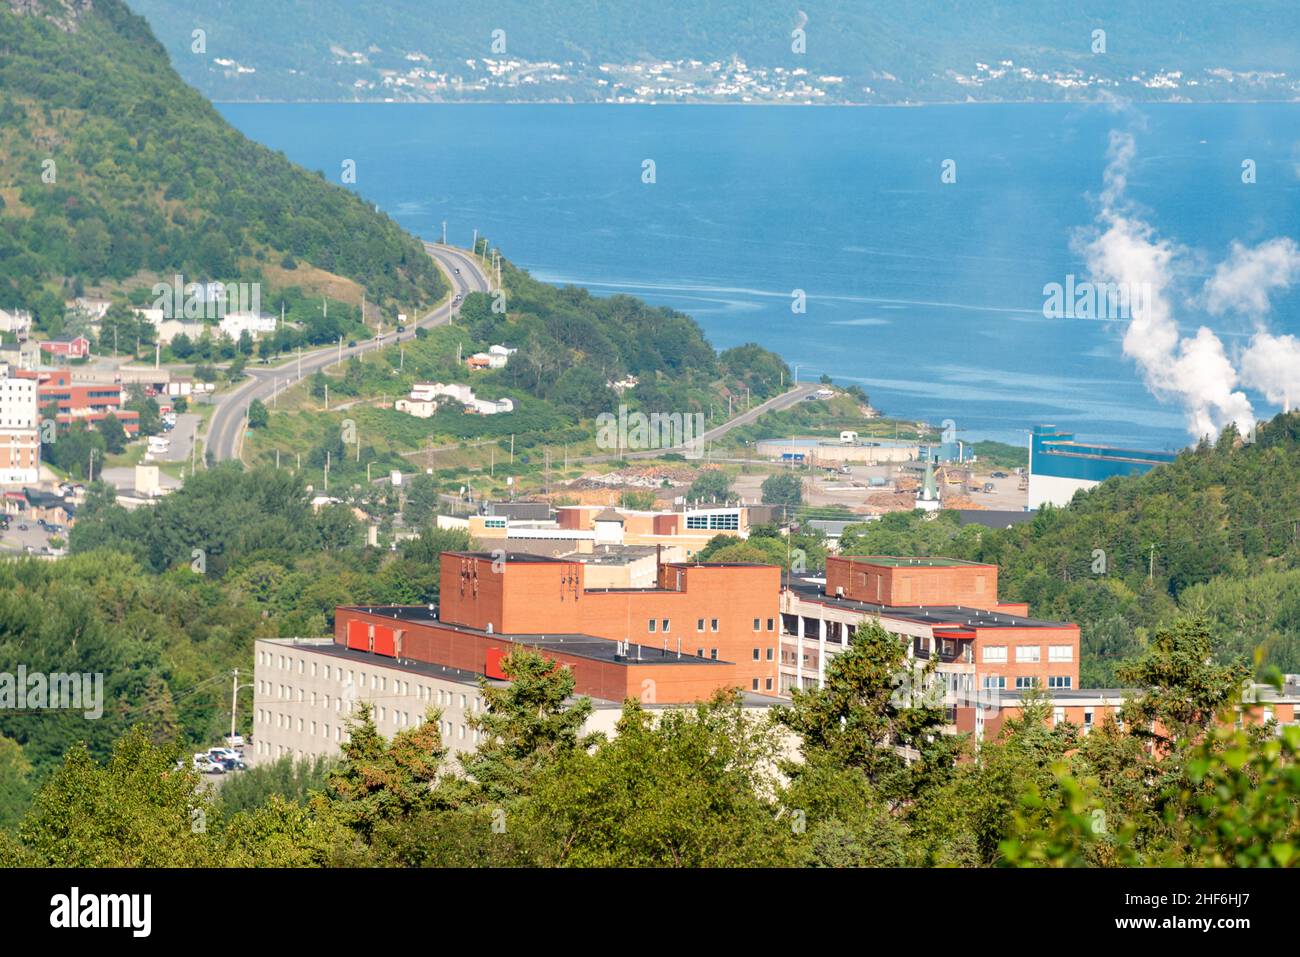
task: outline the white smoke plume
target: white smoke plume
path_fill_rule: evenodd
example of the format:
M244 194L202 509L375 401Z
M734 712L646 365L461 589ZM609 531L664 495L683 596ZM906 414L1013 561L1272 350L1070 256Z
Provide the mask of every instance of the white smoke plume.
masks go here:
M1174 264L1179 252L1170 241L1157 237L1154 228L1140 218L1125 198L1129 171L1137 152L1133 134L1112 130L1100 210L1093 227L1082 236L1080 245L1093 280L1121 284L1131 290L1145 289L1148 294L1132 299L1136 304L1123 340L1123 352L1138 363L1148 388L1160 399L1178 402L1186 412L1189 430L1194 438L1215 437L1231 422L1244 434L1255 422L1249 398L1237 388L1239 378L1217 334L1203 325L1192 338L1182 336L1174 312Z
M1241 358L1241 380L1289 412L1293 400L1300 400L1300 341L1293 335L1273 335L1264 323L1272 307L1271 296L1276 291L1289 289L1300 276L1300 247L1289 237L1280 237L1249 247L1234 241L1228 259L1219 264L1204 290L1205 305L1212 314L1236 313L1255 320L1255 334Z
M1235 312L1261 320L1271 309L1270 294L1275 291L1288 289L1300 274L1300 247L1289 237L1279 237L1250 248L1239 242L1232 243L1230 257L1217 266L1214 274L1204 287L1206 307L1214 315Z
M1251 387L1259 390L1272 402L1281 406L1284 411L1290 411L1292 402L1300 400L1300 340L1290 334L1276 336L1265 330L1257 332L1242 357L1241 368L1243 381Z

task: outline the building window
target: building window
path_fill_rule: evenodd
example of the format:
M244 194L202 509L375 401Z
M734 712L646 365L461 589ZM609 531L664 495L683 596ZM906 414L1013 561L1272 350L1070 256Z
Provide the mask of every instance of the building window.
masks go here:
M648 632L653 633L656 631L656 627L657 623L655 619L648 619Z
M705 648L697 648L697 657L704 658Z
M1053 710L1053 725L1059 725L1065 721L1065 709L1062 707L1055 707Z
M1019 663L1038 663L1041 659L1041 646L1035 645L1024 645L1016 647L1015 656L1015 660Z
M1017 676L1015 682L1015 689L1022 690L1031 689L1037 687L1037 679L1032 676Z
M765 690L771 691L773 687L773 679L769 677L765 679Z
M1049 647L1049 662L1071 662L1073 659L1073 647L1070 645L1053 645Z
M761 620L758 618L753 618L753 631L758 633L761 629Z
M770 661L774 661L774 648L770 646L766 650L766 660Z
M1006 676L985 676L983 679L983 687L986 689L995 689L1004 690L1006 687Z
M759 679L755 677L752 681L752 691L759 691Z
M753 648L753 660L758 662L761 658L761 654L759 648Z
M1068 689L1072 687L1072 676L1049 676L1048 681L1048 687L1056 689Z
M670 630L670 626L671 622L670 619L661 619L661 631L664 633L668 633Z
M719 631L719 620L715 618L711 620L711 631L715 633Z
M982 649L982 661L986 663L1005 663L1007 660L1007 646L1003 645L999 646L987 646Z
M711 659L716 660L718 659L718 648L712 648L710 655Z
M705 632L705 619L701 618L697 620L697 632Z
M766 618L766 630L770 632L774 631L775 627L775 618Z

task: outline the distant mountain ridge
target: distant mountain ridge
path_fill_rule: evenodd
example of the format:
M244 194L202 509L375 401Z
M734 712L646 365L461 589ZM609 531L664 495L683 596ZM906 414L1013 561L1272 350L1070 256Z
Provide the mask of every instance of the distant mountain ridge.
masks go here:
M882 103L1093 99L1108 94L1140 100L1300 99L1300 6L1280 0L1252 0L1219 7L1182 0L1154 0L1138 5L1119 0L974 2L970 0L810 0L785 7L734 0L582 3L571 0L500 0L488 6L433 0L282 0L129 0L133 8L148 17L185 78L215 100L540 100L672 102ZM204 31L198 53L195 31Z
M0 0L0 308L31 307L45 321L61 314L69 282L119 286L182 273L190 280L277 277L278 286L326 284L338 298L355 299L364 287L372 302L414 306L440 299L447 285L417 240L345 188L292 165L285 157L250 141L224 121L210 103L179 79L145 20L119 0Z

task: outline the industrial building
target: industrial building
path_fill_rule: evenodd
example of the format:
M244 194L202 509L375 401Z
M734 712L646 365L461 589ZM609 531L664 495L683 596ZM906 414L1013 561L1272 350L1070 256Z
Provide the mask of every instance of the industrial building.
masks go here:
M1094 487L1110 477L1143 474L1156 466L1174 461L1178 453L1166 451L1133 450L1076 441L1074 434L1058 430L1055 425L1037 425L1031 431L1029 460L1028 509L1035 510L1046 504L1060 507L1069 503L1077 491Z
M390 734L419 720L429 706L443 707L443 739L455 750L474 747L476 739L465 719L482 707L477 681L505 681L501 660L518 648L534 648L573 673L576 694L589 697L610 713L601 719L612 727L620 703L630 698L655 706L685 705L709 698L722 689L740 689L749 708L765 708L776 704L780 570L773 566L738 564L698 565L663 563L653 588L592 588L583 563L516 553L463 552L442 555L439 606L349 606L336 609L334 640L258 642L256 661L255 753L259 759L336 753L344 737L343 721L357 700L373 703L381 730Z

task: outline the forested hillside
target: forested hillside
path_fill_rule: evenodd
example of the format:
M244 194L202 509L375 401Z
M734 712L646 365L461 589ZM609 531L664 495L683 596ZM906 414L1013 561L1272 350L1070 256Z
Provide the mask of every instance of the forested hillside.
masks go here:
M399 304L411 309L439 298L447 285L417 241L348 190L301 169L232 129L202 96L181 82L145 21L116 0L5 0L0 3L0 298L0 307L27 306L44 322L62 315L64 297L84 285L147 281L181 272L188 280L269 280L274 286L323 284L340 299L360 299L357 284L366 288L371 301Z
M1077 497L1067 509L1042 509L1033 520L1008 530L991 530L975 525L961 526L952 512L928 522L916 514L892 515L875 524L856 526L841 548L851 554L947 555L998 563L1002 594L1010 600L1027 601L1036 616L1077 621L1082 627L1082 682L1091 686L1113 684L1117 664L1142 652L1154 628L1180 612L1204 614L1211 622L1214 651L1221 660L1241 659L1251 663L1258 649L1262 663L1300 672L1300 413L1290 413L1259 427L1254 441L1247 443L1229 429L1214 446L1204 443L1142 477L1113 479Z

